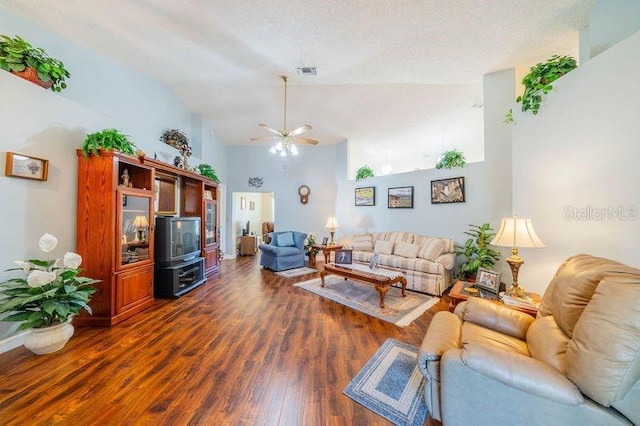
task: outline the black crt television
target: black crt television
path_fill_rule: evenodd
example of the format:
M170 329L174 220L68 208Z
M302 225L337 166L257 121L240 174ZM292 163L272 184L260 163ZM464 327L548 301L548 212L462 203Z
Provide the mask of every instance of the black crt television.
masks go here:
M155 261L158 266L168 266L177 264L188 261L200 256L201 252L201 233L200 218L196 217L178 217L156 216L155 237Z

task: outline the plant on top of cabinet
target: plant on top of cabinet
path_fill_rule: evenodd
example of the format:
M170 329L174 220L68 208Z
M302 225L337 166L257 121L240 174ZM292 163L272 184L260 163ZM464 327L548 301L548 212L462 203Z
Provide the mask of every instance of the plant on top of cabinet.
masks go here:
M0 35L0 68L5 70L36 84L46 89L51 88L52 91L59 92L67 87L65 79L70 77L70 73L65 68L63 62L57 59L49 57L44 49L34 47L29 43L17 35L13 38L5 35Z
M85 156L88 156L92 154L97 155L99 149L119 151L126 154L135 155L135 144L130 141L127 136L114 129L104 129L104 130L90 134L86 138L83 144L82 149Z
M359 168L356 173L355 180L358 181L366 179L371 177L375 177L375 175L373 171L369 166L365 164L365 165Z
M530 68L530 72L522 78L522 83L525 89L522 95L517 97L516 103L522 103L521 111L525 112L530 110L534 115L538 115L542 99L542 95L548 94L553 88L551 83L577 67L577 63L574 57L554 55L550 59L543 63L539 63ZM505 123L513 123L513 112L511 110L506 113L505 118Z
M464 167L466 161L463 154L455 149L451 150L445 151L439 158L436 164L436 169L440 169L444 168L447 169L451 169L457 167Z
M220 181L216 174L215 170L212 167L212 166L206 163L202 163L197 166L197 167L201 175L207 177L217 183L220 183Z

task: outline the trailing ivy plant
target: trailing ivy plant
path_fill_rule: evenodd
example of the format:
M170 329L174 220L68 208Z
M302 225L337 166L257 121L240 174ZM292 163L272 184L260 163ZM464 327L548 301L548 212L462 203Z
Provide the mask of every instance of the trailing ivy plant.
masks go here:
M369 166L365 164L365 165L359 168L356 173L355 180L358 181L366 179L371 177L375 177L375 175L373 171Z
M114 129L104 129L104 130L90 134L86 138L83 144L82 149L85 156L88 156L92 154L98 155L98 149L113 150L128 154L135 155L135 145L130 141L127 136Z
M455 149L451 150L445 151L441 156L436 165L436 169L451 169L457 167L464 167L466 161L463 154Z
M455 255L464 257L464 261L459 266L458 278L462 279L466 281L475 277L479 267L491 269L500 258L500 253L488 247L488 245L495 235L494 230L488 222L481 225L469 225L471 229L464 233L472 237L467 240L464 245L455 247Z
M577 67L577 62L573 57L555 55L545 62L537 64L530 68L530 72L522 78L522 83L525 89L522 95L517 97L516 103L522 103L522 112L531 111L534 115L538 114L542 100L542 95L547 95L553 88L552 83L556 80ZM513 123L512 109L505 116L505 123Z
M70 73L65 68L63 62L54 58L49 57L44 49L34 47L29 43L17 35L13 38L4 35L0 35L0 67L6 71L17 73L23 72L28 67L34 69L37 73L38 77L43 83L47 83L51 82L51 90L55 92L59 92L67 87L65 79L70 77Z
M207 177L217 183L220 183L220 181L216 174L215 170L212 167L212 166L206 163L202 163L197 166L197 167L200 172L201 175Z

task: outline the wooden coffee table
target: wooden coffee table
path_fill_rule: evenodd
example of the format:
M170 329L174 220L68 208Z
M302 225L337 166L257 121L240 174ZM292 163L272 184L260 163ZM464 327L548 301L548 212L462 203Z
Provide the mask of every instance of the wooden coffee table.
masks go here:
M336 275L342 277L346 280L351 279L368 283L373 285L380 295L380 307L385 309L384 299L390 285L398 283L402 283L402 296L406 298L406 287L407 283L406 279L402 273L397 273L400 275L394 275L393 271L377 271L371 272L367 266L361 265L350 265L350 267L340 266L333 264L325 264L324 269L320 272L321 286L325 287L324 277L327 275ZM361 269L352 269L361 266ZM389 275L384 275L385 272Z
M499 299L498 295L494 295L487 291L470 293L465 290L465 289L474 284L462 281L458 281L451 290L449 294L451 298L448 311L453 312L458 304L463 301L467 300L471 297L479 297L507 307L516 310L523 312L535 317L538 311L534 308L528 308L505 304ZM527 296L531 297L534 301L538 302L542 301L540 295L536 293L526 293Z

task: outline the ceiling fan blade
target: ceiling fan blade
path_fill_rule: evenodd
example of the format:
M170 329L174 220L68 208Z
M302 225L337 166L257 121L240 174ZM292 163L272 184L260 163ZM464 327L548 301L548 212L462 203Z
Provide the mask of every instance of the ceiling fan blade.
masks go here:
M299 142L313 145L317 145L319 142L316 140L311 139L307 138L299 137L294 137L291 139L293 139L297 142Z
M281 135L281 131L274 129L270 127L265 124L258 124L258 126L264 128L269 131L275 134L280 136Z
M263 141L272 140L276 140L279 138L276 136L268 136L266 137L253 137L248 140L253 141Z
M290 132L289 131L289 136L296 136L307 131L312 130L312 128L310 125L306 124L305 125L295 129Z

